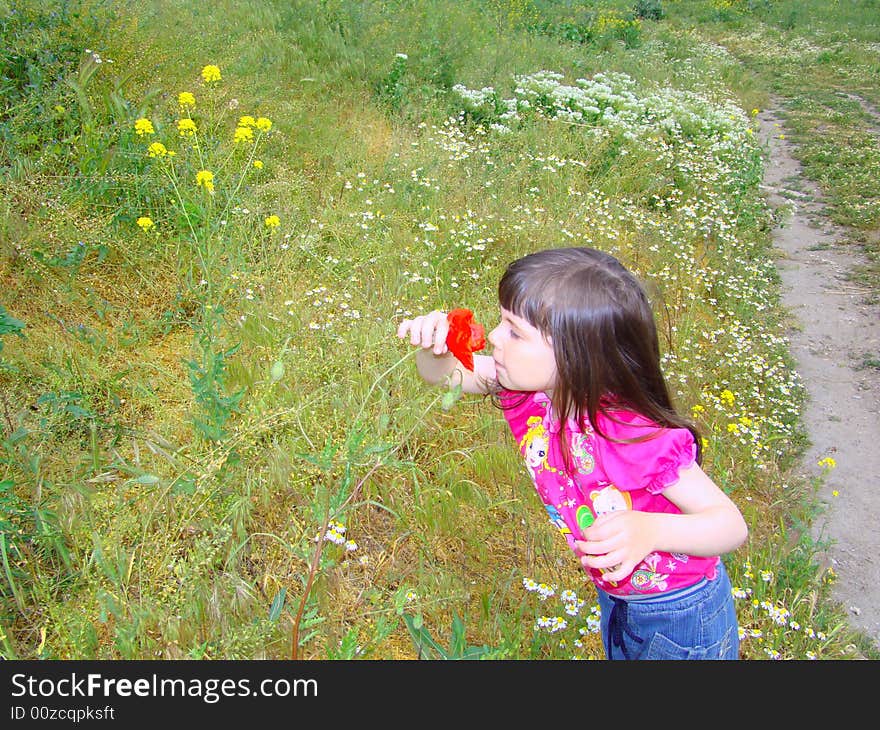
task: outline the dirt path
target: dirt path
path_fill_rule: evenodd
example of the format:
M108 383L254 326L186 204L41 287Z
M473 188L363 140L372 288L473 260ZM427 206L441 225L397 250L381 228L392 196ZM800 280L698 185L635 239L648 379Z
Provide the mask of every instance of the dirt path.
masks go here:
M772 238L779 254L778 267L783 283L783 304L790 311L794 325L787 336L808 396L804 420L812 444L800 465L804 474L821 474L817 461L829 455L837 462L820 487L819 496L826 509L814 525L814 537L833 541L825 557L838 575L833 592L848 612L854 627L865 632L880 648L880 571L878 519L880 515L880 369L864 365L867 358L877 359L880 352L880 306L866 304L870 291L848 280L847 273L863 260L841 243L845 233L825 217L819 188L804 177L790 141L779 138L784 132L780 116L771 109L758 115L762 137L770 152L764 183L771 206L786 206L790 211L781 210Z

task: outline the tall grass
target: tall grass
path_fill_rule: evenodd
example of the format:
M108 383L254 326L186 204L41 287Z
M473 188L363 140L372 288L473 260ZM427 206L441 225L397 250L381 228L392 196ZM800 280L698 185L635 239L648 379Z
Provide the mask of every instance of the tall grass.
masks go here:
M254 7L223 2L77 3L83 23L47 25L34 4L16 3L19 22L3 32L25 34L36 59L58 52L53 79L35 79L7 62L3 74L19 92L6 91L0 249L5 313L24 327L2 335L0 486L5 512L0 626L3 656L55 658L414 658L420 644L456 657L600 658L593 591L544 519L494 406L425 389L394 333L398 319L427 309L467 305L487 324L497 315L496 280L509 260L538 247L581 242L615 252L650 282L663 335L664 361L680 406L699 419L707 438L707 467L743 509L752 526L750 543L726 559L738 591L745 657L849 657L858 650L802 527L812 517L812 487L787 473L801 443L800 392L783 339L751 108L767 91L760 76L737 74L738 60L695 30L680 3L664 3L665 20L636 19L627 3L606 3L574 18L563 4L512 2L269 2ZM600 118L570 91L600 73L610 76ZM505 100L522 99L522 78L550 70L543 96L505 116ZM201 170L213 171L213 193L195 180ZM180 136L180 119L194 120L196 134ZM204 66L218 66L222 78L205 82ZM181 108L179 93L192 92L196 106ZM488 107L471 93L492 86ZM176 156L149 155L155 141ZM152 134L136 132L138 119L150 120ZM28 127L39 141L21 141Z

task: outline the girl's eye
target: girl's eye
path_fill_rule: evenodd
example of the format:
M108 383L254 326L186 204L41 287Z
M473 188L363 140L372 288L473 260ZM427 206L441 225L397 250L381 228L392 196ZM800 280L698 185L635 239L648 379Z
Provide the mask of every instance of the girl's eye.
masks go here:
M520 337L517 333L517 332L512 329L510 329L510 337L513 339L520 339Z

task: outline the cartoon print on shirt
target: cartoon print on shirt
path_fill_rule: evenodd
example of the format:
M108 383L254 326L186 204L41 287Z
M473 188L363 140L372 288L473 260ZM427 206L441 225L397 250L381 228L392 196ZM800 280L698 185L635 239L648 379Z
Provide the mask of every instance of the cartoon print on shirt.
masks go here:
M628 492L622 492L613 485L608 485L599 490L592 491L589 496L593 504L593 508L597 517L611 512L632 509L632 502L631 497Z
M600 489L591 491L589 496L592 501L593 507L596 517L613 512L618 511L632 509L632 502L631 497L628 492L622 492L616 488L612 483ZM603 575L613 570L606 568L599 569ZM615 581L606 581L611 585L616 587L619 584Z
M656 568L662 557L656 552L648 555L642 562L645 568L640 568L632 573L630 579L630 583L634 589L641 592L654 590L665 591L668 585L666 579L670 576L656 572Z
M510 395L511 407L504 412L540 501L547 511L548 518L575 554L580 554L576 542L605 515L616 511L637 509L649 511L661 497L635 480L626 484L626 490L617 486L612 474L623 474L628 466L614 448L606 455L589 423L580 429L572 418L563 424L553 416L551 400L543 393L537 393L530 399L520 400L517 394ZM606 579L610 571L583 567L597 586L617 595L642 595L660 593L691 584L702 575L714 575L713 568L719 559L662 551L658 551L635 565L631 574L613 583ZM632 430L628 421L609 420L607 424L599 413L601 428L610 436L626 440ZM676 446L681 438L687 441L687 434L673 434L658 441L657 447L660 451L669 448L678 453ZM567 465L562 457L566 452L572 457ZM584 473L592 465L592 472Z
M534 480L538 473L545 470L554 472L558 471L548 463L549 445L549 437L542 418L538 416L531 416L527 422L528 429L520 443L520 447L525 458L526 467Z
M588 505L581 505L577 508L575 516L578 525L582 531L592 525L595 520L594 516Z
M574 466L579 473L585 475L592 473L595 467L595 460L590 450L592 443L592 438L586 434L577 432L572 435L571 442L571 455Z
M556 507L545 503L545 508L550 518L551 523L555 525L563 535L570 535L571 531L566 524L564 520Z

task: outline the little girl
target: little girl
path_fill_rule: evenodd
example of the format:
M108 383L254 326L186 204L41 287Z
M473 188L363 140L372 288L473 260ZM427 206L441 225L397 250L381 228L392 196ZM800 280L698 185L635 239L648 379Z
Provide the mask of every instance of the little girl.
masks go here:
M605 652L609 659L737 659L739 644L737 621L729 579L719 556L743 544L748 530L739 509L700 468L700 439L694 425L675 412L660 366L659 344L652 310L640 282L613 256L591 248L557 248L537 252L510 263L498 286L501 321L489 335L492 356L474 356L473 371L464 368L446 348L447 316L438 311L401 322L396 335L423 349L416 354L418 372L428 383L459 382L466 393L496 395L542 502L597 587Z

